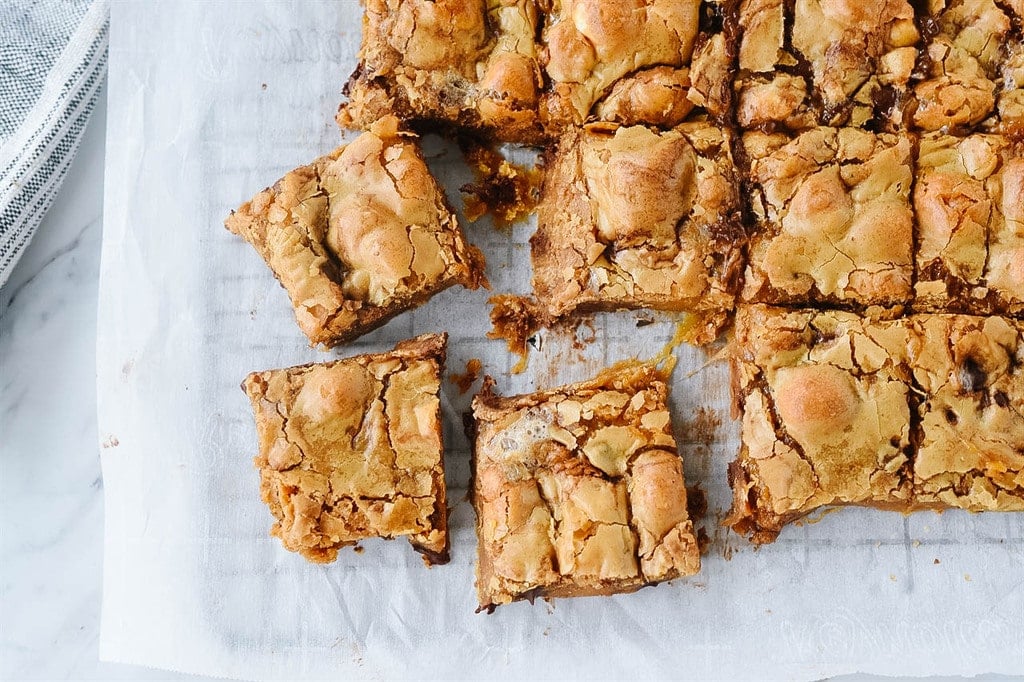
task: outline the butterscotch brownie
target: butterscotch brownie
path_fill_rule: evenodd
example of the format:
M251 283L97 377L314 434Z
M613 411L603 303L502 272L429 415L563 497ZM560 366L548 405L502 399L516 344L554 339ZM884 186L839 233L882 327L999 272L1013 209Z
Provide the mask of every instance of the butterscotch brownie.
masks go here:
M762 306L742 306L737 312L732 360L734 409L742 412L742 444L738 459L729 466L729 478L734 494L733 510L726 523L759 543L773 541L784 525L823 505L852 504L906 508L912 503L911 454L910 376L905 361L908 333L902 321L871 322L847 312L790 311Z
M974 313L1024 314L1024 153L1021 146L1002 136L975 134L963 138L942 134L928 134L921 138L913 200L918 228L914 309L930 311L949 310Z
M922 315L911 318L913 334L910 353L915 382L922 397L918 409L920 416L920 434L913 463L914 503L921 507L954 507L972 510L1024 511L1024 323L1000 317L977 317L958 315Z
M902 134L878 134L854 128L822 128L811 129L791 139L788 135L750 132L742 136L749 167L751 206L756 220L745 277L743 300L750 302L815 306L825 304L866 311L896 309L910 301L912 288L913 250L912 212L910 204L912 139Z
M537 300L548 318L556 318L575 310L615 309L645 307L696 312L706 320L705 341L713 340L735 298L745 237L739 216L738 184L730 153L728 133L707 123L687 123L670 130L656 131L643 126L622 127L596 123L568 133L561 141L546 173L538 217L538 229L531 240L534 270L533 282Z
M334 562L340 549L370 537L406 537L429 564L448 562L447 514L439 399L440 376L445 358L446 334L427 334L399 343L393 351L330 362L250 374L242 385L253 404L260 451L254 461L261 477L261 494L276 520L271 532L288 548L315 562Z
M475 423L473 503L477 514L478 551L477 586L481 610L520 599L597 595L634 591L642 586L696 573L700 565L699 550L688 512L682 465L672 433L665 381L651 365L636 363L609 368L593 380L522 396L498 397L489 378L472 404Z
M497 138L517 142L538 142L544 138L538 111L540 92L543 84L536 37L542 17L534 0L366 0L359 64L344 89L350 100L339 108L337 120L344 127L366 127L383 115L394 113L404 119L448 122L491 131Z
M825 504L855 504L900 510L960 508L976 511L1024 511L1024 323L1004 317L924 313L890 321L874 321L843 312L791 311L763 306L743 306L737 313L732 359L734 407L742 413L742 443L739 457L728 469L735 500L727 524L759 543L773 541L785 524Z
M625 123L641 122L662 126L675 126L697 105L718 118L726 116L730 101L728 86L732 65L732 48L721 30L700 32L701 0L645 0L641 2L607 0L367 0L359 65L345 88L349 101L340 107L337 120L344 127L365 127L382 115L392 113L417 122L453 124L477 130L494 140L538 144L557 137L568 127L580 125L593 117ZM721 23L722 3L706 2L705 23Z
M253 244L290 296L299 326L314 345L334 346L380 326L397 314L420 305L436 293L457 283L474 289L483 279L481 254L466 242L440 188L427 168L414 135L400 131L395 117L385 117L350 143L290 173L233 212L225 222L227 228Z
M966 131L989 116L995 108L995 97L1005 45L1011 30L1011 17L993 0L932 0L921 18L929 33L922 61L925 79L914 86L913 123L919 129L931 131Z
M550 11L546 13L542 38L545 47L541 61L550 89L541 102L544 118L560 129L585 122L594 106L619 79L635 74L644 79L643 70L653 67L682 67L689 64L700 21L700 0L646 0L642 2L622 2L618 0L551 0Z
M917 58L919 36L910 2L898 0L742 0L739 10L740 40L738 51L738 73L735 81L737 122L744 128L783 126L795 130L821 125L869 126L879 130L900 125L909 84Z

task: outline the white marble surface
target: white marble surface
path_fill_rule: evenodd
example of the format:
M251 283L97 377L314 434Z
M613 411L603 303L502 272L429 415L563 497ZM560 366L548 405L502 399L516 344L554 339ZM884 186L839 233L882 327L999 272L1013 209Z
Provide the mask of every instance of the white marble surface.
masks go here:
M103 679L196 680L204 678L98 661L97 653L101 594L103 498L98 452L95 400L96 312L102 216L106 100L101 100L67 180L34 240L0 294L0 522L0 679ZM843 681L881 679L871 676L844 676Z
M97 656L101 592L103 501L97 438L95 389L96 315L103 194L103 171L106 112L105 91L61 192L7 284L0 291L0 533L0 679L202 679L139 667L101 663Z

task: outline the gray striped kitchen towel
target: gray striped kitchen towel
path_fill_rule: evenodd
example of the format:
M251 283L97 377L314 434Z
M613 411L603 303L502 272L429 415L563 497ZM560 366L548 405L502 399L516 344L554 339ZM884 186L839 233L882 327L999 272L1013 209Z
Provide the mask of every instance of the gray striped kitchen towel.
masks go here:
M82 134L94 107L97 92L106 70L109 21L109 0L0 0L0 287L4 284L53 200L77 151Z

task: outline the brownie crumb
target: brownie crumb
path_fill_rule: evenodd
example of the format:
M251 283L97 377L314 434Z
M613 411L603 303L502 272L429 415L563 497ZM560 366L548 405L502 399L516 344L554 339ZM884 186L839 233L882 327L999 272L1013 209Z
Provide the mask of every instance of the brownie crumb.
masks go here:
M453 373L450 378L452 383L458 386L460 394L465 394L478 379L483 364L479 358L472 358L467 361L465 373Z
M468 220L475 221L487 213L492 214L496 228L506 229L530 215L538 204L543 175L540 167L530 168L510 162L497 150L476 140L465 137L459 141L463 153L476 178L476 182L464 184L459 190L464 194L464 211Z
M538 329L543 326L540 313L531 298L507 294L491 297L488 302L493 306L490 316L493 328L487 335L490 339L504 339L507 343L509 351L519 356L520 360L511 370L512 374L520 373L526 368L527 342Z

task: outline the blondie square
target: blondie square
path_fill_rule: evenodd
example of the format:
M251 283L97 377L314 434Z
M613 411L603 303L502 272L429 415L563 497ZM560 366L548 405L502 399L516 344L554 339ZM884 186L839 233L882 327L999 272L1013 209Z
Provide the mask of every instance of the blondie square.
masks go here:
M742 444L738 459L730 465L729 476L734 495L733 510L726 523L758 543L773 541L785 524L823 505L852 504L899 510L959 508L974 511L1024 511L1024 323L1006 317L924 313L890 321L874 321L842 312L792 311L762 306L743 306L737 314L735 343L732 350L733 392L736 410L742 411Z
M618 80L634 74L645 79L644 70L653 67L684 67L689 65L699 28L701 0L552 0L544 22L542 37L544 48L541 62L550 91L542 100L543 116L558 129L585 123L593 107Z
M473 129L496 141L538 144L555 139L568 128L593 119L671 127L681 122L696 105L720 119L728 115L733 49L721 30L723 3L706 2L703 16L701 0L454 0L367 0L359 65L345 88L349 101L340 107L336 121L343 127L366 127L382 115L394 113L407 120L431 124L450 124Z
M366 128L383 115L395 114L406 120L450 123L484 130L499 139L514 142L538 143L544 137L538 110L543 80L536 37L543 18L535 0L366 0L363 24L363 37L358 66L344 89L349 101L340 107L337 118L340 126Z
M291 298L298 324L314 345L332 346L353 339L385 323L397 314L420 305L436 293L457 283L474 289L483 281L482 254L466 243L441 189L427 168L414 136L400 131L395 117L384 117L350 143L290 173L233 212L224 225L251 243L260 253Z
M909 508L913 492L911 483L912 425L910 410L911 379L906 364L907 330L901 321L870 323L854 314L843 312L790 311L762 306L743 306L737 311L732 363L734 410L742 412L742 444L738 459L729 466L729 479L735 496L732 512L726 523L758 543L773 541L784 525L824 505L848 504Z
M755 222L742 297L747 302L812 306L829 305L869 312L900 308L911 299L913 267L913 222L910 202L912 140L904 135L874 133L854 128L820 128L807 131L793 138L786 135L749 132L743 136Z
M921 137L913 202L918 226L914 309L926 311L954 311L978 314L998 313L1018 316L1024 313L1024 148L1003 136L979 134L958 137L937 133Z
M531 240L536 299L547 317L554 319L576 310L601 310L645 307L696 312L705 322L704 340L713 341L734 301L741 271L745 232L741 224L737 174L732 163L728 133L706 123L686 123L673 129L658 132L643 126L590 125L566 134L548 165L538 216L538 228Z
M446 334L427 334L399 343L393 351L310 365L250 374L242 384L254 409L260 451L254 462L260 473L262 497L276 520L270 532L288 548L313 562L334 562L340 549L370 537L406 537L428 564L448 562L447 512L439 397L440 376L445 358Z
M671 430L666 383L652 366L638 363L612 367L590 381L516 397L495 396L490 379L472 404L475 423L473 503L477 514L478 557L476 582L481 610L521 599L597 595L634 591L642 586L696 573L700 566L699 550L688 511L682 465Z
M1000 64L1005 55L1005 47L1012 28L1012 14L1004 10L993 0L929 0L920 21L928 30L928 39L922 57L924 78L914 86L913 123L920 130L966 132L993 113L996 103L995 96L1000 75Z
M914 378L922 397L918 406L920 429L913 465L914 503L920 507L952 507L973 510L1024 511L1024 323L1001 317L978 317L959 315L919 315L911 318L913 335L909 352Z
M909 83L917 61L919 36L911 4L905 0L742 0L739 9L740 38L738 50L738 73L735 81L737 121L741 127L771 129L781 126L795 131L819 125L867 127L881 131L901 124Z

